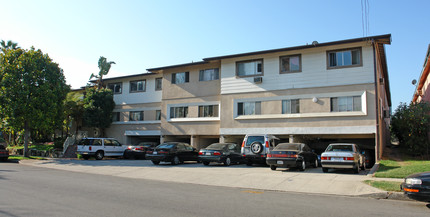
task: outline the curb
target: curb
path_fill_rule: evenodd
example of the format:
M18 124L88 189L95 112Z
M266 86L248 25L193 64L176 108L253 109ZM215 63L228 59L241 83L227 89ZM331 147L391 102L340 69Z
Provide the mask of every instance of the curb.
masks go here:
M359 197L367 197L377 199L382 199L397 200L410 201L414 201L405 195L404 193L400 192L381 192L383 193L378 193L362 195L358 196Z

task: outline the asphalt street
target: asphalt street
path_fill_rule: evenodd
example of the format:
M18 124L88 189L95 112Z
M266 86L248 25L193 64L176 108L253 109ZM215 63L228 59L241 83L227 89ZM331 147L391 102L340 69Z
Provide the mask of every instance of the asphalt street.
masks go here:
M281 192L210 186L138 179L74 172L29 166L12 163L0 163L0 216L148 216L274 216L430 216L430 210L425 203L410 201L380 200L367 198Z

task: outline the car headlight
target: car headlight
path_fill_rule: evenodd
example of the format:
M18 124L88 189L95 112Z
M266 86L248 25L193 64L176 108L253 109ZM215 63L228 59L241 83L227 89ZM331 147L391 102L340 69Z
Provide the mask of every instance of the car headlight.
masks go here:
M422 180L421 179L413 178L406 178L405 183L407 184L418 185L422 184Z

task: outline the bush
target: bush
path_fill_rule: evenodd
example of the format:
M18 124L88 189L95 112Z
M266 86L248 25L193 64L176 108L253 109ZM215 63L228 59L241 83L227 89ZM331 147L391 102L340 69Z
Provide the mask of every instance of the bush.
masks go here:
M430 131L430 105L424 101L420 103L412 103L409 105L404 104L406 103L401 103L396 110L392 118L391 133L398 138L400 146L404 146L407 150L409 154L421 156L425 156L429 157L430 151L429 133Z
M59 137L57 138L55 138L54 141L54 148L57 149L61 149L61 150L63 149L63 145L66 139L67 138Z

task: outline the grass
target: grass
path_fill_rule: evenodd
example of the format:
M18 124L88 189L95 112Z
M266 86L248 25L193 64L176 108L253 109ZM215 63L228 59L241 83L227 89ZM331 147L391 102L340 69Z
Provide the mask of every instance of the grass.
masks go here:
M41 144L37 145L29 145L29 149L35 149L41 151L48 151L52 149L54 149L54 145L52 144ZM23 146L9 146L8 148L9 150L14 149L22 149L25 147Z
M33 156L27 157L16 155L11 155L10 157L9 155L9 160L25 160L29 159L42 160L46 160L46 158L40 157L31 157Z
M375 177L382 178L405 178L405 177L415 173L430 171L430 161L416 160L399 161L387 160L381 160L380 162L380 166L378 170L375 174Z
M369 185L386 191L390 191L401 192L400 186L401 182L385 181L381 181L365 180L364 182Z

